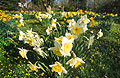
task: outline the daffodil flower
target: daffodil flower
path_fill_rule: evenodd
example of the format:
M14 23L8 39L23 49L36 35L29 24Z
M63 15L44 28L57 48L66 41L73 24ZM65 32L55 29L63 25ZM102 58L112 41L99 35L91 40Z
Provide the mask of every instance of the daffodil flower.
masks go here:
M33 50L34 50L41 56L45 55L46 56L48 55L42 50L40 49L42 48L34 47Z
M73 39L73 40L77 39L77 36L74 35L70 33L66 33L65 36L66 36L68 40Z
M33 64L29 61L27 61L31 64L28 64L29 68L33 71L39 72L38 71L39 68L40 70L40 67L36 66L36 62L35 64Z
M88 47L89 50L90 46L92 46L92 45L94 41L94 37L96 36L91 36L89 40Z
M81 16L83 17L77 21L78 24L82 26L85 25L87 25L90 21L87 17L87 15L83 15L85 16Z
M29 59L27 57L27 52L30 51L22 48L17 48L20 50L19 53L22 57L23 58Z
M63 36L61 36L58 38L55 37L55 41L56 41L60 44L62 44Z
M101 32L102 30L100 28L100 30L97 35L98 35L97 39L98 39L103 36L103 32Z
M66 75L67 72L63 66L58 62L56 60L55 64L51 65L48 65L52 68L52 72L57 72L60 76L63 71Z
M72 42L73 44L73 39L68 40L66 37L63 37L62 44L61 50L62 48L61 54L65 56L71 56L70 51L71 51L73 46Z
M52 47L47 50L53 50L53 53L58 56L63 56L61 53L61 45L56 41L54 41L54 43L55 47Z
M74 58L73 58L66 62L68 63L65 64L70 64L70 65L73 69L74 65L76 69L80 64L81 66L81 63L85 63L81 58L77 57L76 56L74 52L72 51Z
M48 27L46 31L47 35L50 35L52 31L52 30L53 29Z
M24 34L21 30L19 33L19 40L24 40L25 36L25 32Z

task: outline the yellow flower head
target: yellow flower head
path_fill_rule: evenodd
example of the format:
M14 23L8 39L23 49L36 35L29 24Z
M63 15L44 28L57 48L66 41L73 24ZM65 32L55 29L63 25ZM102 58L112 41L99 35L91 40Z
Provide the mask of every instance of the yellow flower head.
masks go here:
M66 37L63 37L62 44L61 50L62 48L61 54L65 56L71 56L70 51L72 50L73 44L72 45L73 39L68 40Z
M62 36L58 38L55 38L55 42L56 41L60 44L62 44L63 36Z
M61 51L61 45L56 41L54 41L54 43L55 47L52 47L47 50L53 50L53 53L58 56L63 56L60 51Z
M80 64L81 66L81 63L85 63L82 59L78 57L75 57L73 58L66 62L68 63L65 64L70 64L70 65L73 69L74 65L76 69Z
M63 66L58 62L56 60L55 64L51 65L49 65L52 69L52 71L57 72L60 76L62 72L67 73L67 72Z
M23 49L19 48L17 49L21 50L19 52L22 57L23 58L24 58L28 59L26 54L28 53L26 52L30 51L25 49L21 48Z
M7 20L8 19L4 17L3 19L2 17L2 22L6 22Z
M21 27L22 25L23 24L18 24L17 27Z
M76 26L72 28L72 32L76 35L78 35L82 33L82 31L81 27Z

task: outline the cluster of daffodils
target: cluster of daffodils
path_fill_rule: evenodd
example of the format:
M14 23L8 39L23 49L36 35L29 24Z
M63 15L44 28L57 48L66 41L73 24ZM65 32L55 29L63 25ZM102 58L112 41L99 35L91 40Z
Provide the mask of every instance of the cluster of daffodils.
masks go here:
M48 19L52 18L52 15L48 13L44 14L43 14L40 12L34 16L38 19L39 19L40 22L42 22L43 17L44 19L48 18Z
M63 35L58 37L54 37L54 47L47 47L48 49L48 51L52 51L54 55L55 54L58 57L62 57L64 58L69 57L73 55L74 56L69 59L70 60L65 61L66 63L66 65L70 65L72 69L73 68L76 68L83 63L85 63L81 58L77 57L72 48L73 48L75 40L78 39L81 34L86 32L88 29L87 25L90 21L87 17L87 15L83 15L85 16L81 16L81 18L76 21L74 19L70 19L69 21L69 25L67 25L67 31L63 37ZM26 43L33 47L34 52L35 51L41 56L45 55L46 57L50 54L47 54L42 50L41 45L42 44L44 43L43 39L39 37L39 35L35 32L32 31L32 28L31 30L27 30L27 32L25 33L21 31L20 32L19 36L19 40L23 40L24 42L25 43ZM57 60L54 64L51 64L48 66L52 68L52 72L57 72L60 76L62 73L62 72L66 74L67 72L67 71L61 63ZM61 28L62 27L57 21L57 19L54 19L52 18L51 22L46 31L47 35L51 36L54 28L56 31L57 29L58 24ZM22 48L18 48L20 50L19 52L22 57L27 59L28 60L26 53L31 51L29 50L27 50ZM91 36L90 37L90 38L85 37L87 36L82 36L84 37L88 40L89 44L88 42L88 50L92 45L94 41L95 36L93 35ZM34 71L39 71L37 70L41 67L39 67L35 64L33 64L29 61L30 64L29 65L30 69ZM103 35L101 28L97 35L97 39L98 39L103 36ZM43 15L44 14L39 14L38 18L48 18L45 14ZM68 13L68 15L72 17L73 13ZM67 15L65 14L67 13L63 13L63 16ZM90 32L93 33L93 31Z
M41 56L47 56L47 54L40 48L41 44L45 43L44 42L43 39L39 37L39 35L35 32L32 31L32 28L31 30L27 30L27 32L25 32L25 33L20 30L19 35L19 39L20 41L24 41L24 43L28 44L34 48L32 49L38 53L36 54L39 54ZM28 60L27 56L27 52L30 52L30 50L28 50L21 48L17 48L20 50L19 53L22 57L23 58L27 59ZM37 69L35 64L34 66L29 60L30 66L30 68L33 68L33 70L37 71L34 69ZM32 66L33 67L31 67L31 66Z
M77 68L80 64L81 66L81 63L85 63L81 58L77 57L73 51L72 50L75 38L76 40L80 34L84 33L88 30L87 25L90 21L87 17L87 15L82 16L80 19L79 18L77 22L73 19L69 20L68 30L70 30L70 33L66 33L65 36L61 36L58 38L55 37L54 44L55 47L52 47L47 50L52 50L53 52L56 56L61 56L62 58L62 56L66 57L67 56L71 56L71 52L72 52L74 57L67 61L66 64L70 64L70 65L73 69L73 67ZM55 64L49 66L52 67L52 71L57 72L60 76L62 71L65 73L67 73L67 72L63 66L61 66L61 64L57 61L56 60ZM87 40L89 40L88 47L89 50L89 47L93 44L94 40L95 35L94 37L94 35L89 38L91 39L86 38L88 37L84 36ZM100 39L98 38L103 36L103 33L101 32L101 28L100 30L97 35L98 35L97 39ZM93 33L92 31L91 33Z

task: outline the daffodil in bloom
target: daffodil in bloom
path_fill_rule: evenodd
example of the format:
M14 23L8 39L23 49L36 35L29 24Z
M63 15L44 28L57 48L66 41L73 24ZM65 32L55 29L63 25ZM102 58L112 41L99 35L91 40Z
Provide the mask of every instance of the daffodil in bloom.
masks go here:
M75 26L76 25L76 21L73 19L71 20L69 20L69 22L68 29L71 30L71 28Z
M36 66L36 64L37 63L33 64L29 61L30 64L28 64L29 68L33 71L39 72L38 71L39 68L40 70L40 67Z
M97 39L98 39L103 36L103 32L100 31L102 31L101 28L97 35L98 36Z
M56 23L57 19L52 19L51 22L51 26L55 28L56 28Z
M71 56L70 51L71 51L73 46L72 42L73 44L73 39L68 40L66 37L63 37L62 44L61 50L62 48L61 54L65 56Z
M24 58L28 59L26 54L28 53L26 52L30 51L22 48L17 48L20 50L19 53L22 57L23 58Z
M90 46L92 46L92 45L94 41L94 37L96 36L91 36L89 40L88 47L89 50Z
M34 50L41 56L46 55L47 57L47 55L41 48L35 47L32 49Z
M24 26L24 22L22 21L24 21L22 17L20 20L21 25Z
M25 36L25 32L24 34L21 30L19 33L19 40L24 40Z
M71 32L76 35L79 35L84 32L83 29L83 27L79 26L76 22L76 25L75 26L71 28Z
M68 63L65 64L70 64L70 65L73 69L74 65L76 69L80 64L81 66L81 63L85 63L81 58L77 57L76 57L74 58L73 58L66 62Z
M52 28L48 27L48 29L46 31L47 35L50 35L52 31Z
M55 41L56 41L60 44L62 44L63 36L62 36L58 38L55 37Z
M27 43L31 46L35 46L36 41L32 38L26 38L24 42L25 43Z
M82 25L87 25L90 21L87 17L87 15L83 15L85 16L81 16L83 17L77 21L78 24L84 26Z
M77 37L77 36L74 35L70 33L66 33L65 36L66 36L68 40L73 39L73 40L78 38Z
M73 52L74 57L75 58L73 58L66 62L68 63L65 64L70 64L70 65L73 69L74 65L76 69L80 64L81 66L81 63L85 63L81 58L77 57L76 56Z
M57 61L56 60L55 64L51 65L48 65L52 68L52 72L57 72L60 76L63 71L66 75L67 72L63 66Z
M47 50L53 50L53 53L58 56L63 56L61 53L61 45L56 41L54 41L54 43L55 47L52 47Z

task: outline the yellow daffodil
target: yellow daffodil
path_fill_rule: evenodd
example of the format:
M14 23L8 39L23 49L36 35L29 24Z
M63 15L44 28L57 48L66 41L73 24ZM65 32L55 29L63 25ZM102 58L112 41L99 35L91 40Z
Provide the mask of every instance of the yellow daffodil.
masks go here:
M74 35L70 33L66 33L65 36L66 36L68 40L73 39L73 40L78 38L77 37L77 36Z
M63 66L58 62L56 60L55 64L51 65L48 65L52 68L52 72L57 72L60 76L63 71L66 75L67 72Z
M75 58L73 58L66 62L68 63L65 64L70 64L70 65L73 69L74 65L76 69L80 64L81 66L81 63L85 63L81 58L77 57L76 56L74 52L72 52L74 57Z
M26 52L30 51L25 49L21 48L23 49L19 48L17 49L21 50L19 52L22 57L23 58L24 58L28 59L26 54L28 53Z
M97 39L98 39L103 36L103 32L101 32L102 30L100 28L100 30L97 35L98 35Z
M33 64L29 61L27 61L31 64L28 64L29 68L33 71L39 72L38 71L39 68L40 70L40 67L36 66L36 62L35 64Z
M42 50L40 49L42 48L34 47L33 50L34 50L41 56L46 55L47 57L47 54Z
M54 43L55 47L52 47L47 50L53 50L53 53L58 56L63 56L61 53L61 45L56 41L54 41Z
M56 41L60 44L62 44L63 36L62 36L58 38L55 37L55 41Z
M70 65L73 69L74 65L76 69L80 64L81 66L81 63L85 63L81 58L77 57L76 57L74 58L73 58L66 62L68 63L65 64L70 64Z
M22 25L23 24L18 24L17 27L21 27Z
M25 41L25 43L27 43L31 46L35 46L36 42L33 38L26 38Z

